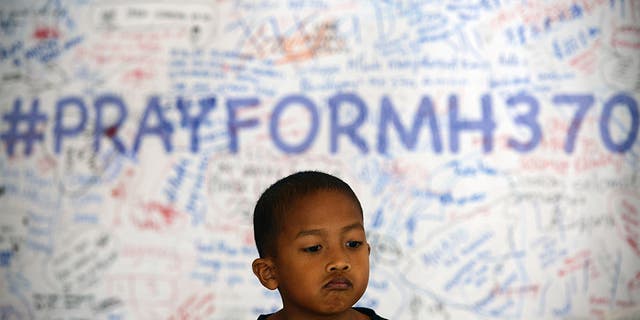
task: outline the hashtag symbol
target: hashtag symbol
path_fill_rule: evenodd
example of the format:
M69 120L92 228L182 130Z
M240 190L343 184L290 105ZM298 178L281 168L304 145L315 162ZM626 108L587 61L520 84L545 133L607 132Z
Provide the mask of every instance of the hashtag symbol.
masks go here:
M47 121L47 115L39 111L39 100L35 99L32 103L30 113L22 113L22 103L21 99L16 99L14 103L12 111L3 115L3 120L9 124L9 129L0 135L0 137L5 143L7 152L10 157L14 154L15 145L20 142L24 142L25 146L24 152L27 156L31 154L33 147L33 143L44 140L44 136L42 132L37 132L37 126L39 123ZM19 126L23 123L27 127ZM26 129L27 130L18 130L20 129Z

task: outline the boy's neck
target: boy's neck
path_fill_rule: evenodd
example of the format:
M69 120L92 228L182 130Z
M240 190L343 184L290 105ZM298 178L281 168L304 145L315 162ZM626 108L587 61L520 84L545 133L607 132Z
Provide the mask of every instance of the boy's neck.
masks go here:
M366 320L370 319L366 315L359 312L352 308L351 308L339 314L326 316L318 315L314 316L303 314L291 314L282 309L270 316L267 320Z

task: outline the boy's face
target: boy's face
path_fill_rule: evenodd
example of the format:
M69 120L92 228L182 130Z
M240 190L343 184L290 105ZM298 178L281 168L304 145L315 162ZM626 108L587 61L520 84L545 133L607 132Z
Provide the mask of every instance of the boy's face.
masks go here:
M285 217L281 232L276 241L277 257L271 258L274 264L278 290L282 297L284 306L283 311L293 314L334 314L350 309L363 294L368 284L369 270L369 256L370 248L366 240L362 217L359 207L350 197L339 191L320 190L297 201Z

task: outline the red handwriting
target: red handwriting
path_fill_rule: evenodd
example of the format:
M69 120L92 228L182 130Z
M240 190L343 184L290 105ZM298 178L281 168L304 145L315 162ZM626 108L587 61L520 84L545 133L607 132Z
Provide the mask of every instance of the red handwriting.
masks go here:
M181 215L171 206L155 202L150 202L142 206L146 214L142 215L142 217L134 218L133 221L136 226L142 229L155 230L160 230L172 226Z
M635 277L628 281L627 286L629 291L632 292L630 291L640 290L640 271L636 273Z
M181 304L178 308L168 319L171 320L183 320L202 319L206 319L210 317L216 310L215 305L215 295L212 293L208 293L202 296L193 295L188 298L185 302Z
M53 38L59 38L60 34L59 31L53 28L47 27L38 27L34 32L33 37L39 40L43 40Z
M504 295L510 297L516 295L520 296L525 295L530 295L533 297L537 297L540 287L536 283L531 285L522 286L516 287L500 288L498 287L493 289L493 294L498 295Z
M571 257L564 258L564 265L558 271L558 276L562 277L577 270L584 269L588 268L590 264L590 260L591 252L588 250L583 250Z

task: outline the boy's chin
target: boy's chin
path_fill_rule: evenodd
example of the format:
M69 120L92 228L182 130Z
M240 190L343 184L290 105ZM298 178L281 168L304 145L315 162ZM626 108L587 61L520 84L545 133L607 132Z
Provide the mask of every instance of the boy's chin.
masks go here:
M326 290L328 291L322 304L324 309L326 313L333 314L340 313L351 309L355 303L359 300L362 294L355 293L352 287L350 290Z

